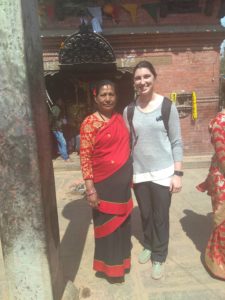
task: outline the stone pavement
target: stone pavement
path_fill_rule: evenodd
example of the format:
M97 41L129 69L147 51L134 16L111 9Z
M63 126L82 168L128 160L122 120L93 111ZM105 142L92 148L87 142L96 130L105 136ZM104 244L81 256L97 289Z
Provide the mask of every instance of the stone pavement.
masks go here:
M3 300L7 299L7 291L6 286L7 284L5 278L4 268L4 264L1 250L0 252L0 300ZM0 250L1 248L1 240L0 242Z
M185 161L185 175L183 179L183 188L181 193L173 196L170 214L170 236L169 253L166 265L166 275L162 280L156 281L150 277L151 263L140 265L137 261L137 257L142 248L141 244L142 236L139 211L136 202L132 216L132 268L130 274L126 275L126 282L122 285L111 285L103 279L96 278L92 266L93 252L94 248L93 227L91 216L91 211L84 198L75 191L73 184L81 178L78 157L73 156L75 163L65 163L61 161L54 161L55 174L61 242L61 255L65 276L74 283L79 290L80 299L99 300L195 300L201 297L205 300L225 300L225 282L212 278L204 268L202 257L211 229L211 208L210 197L196 190L194 186L205 178L209 161L199 157L194 165L191 159Z
M137 261L137 257L142 248L141 244L142 236L139 212L136 201L132 216L132 268L130 274L126 275L126 282L122 285L111 285L103 279L96 278L95 273L92 269L92 264L94 247L93 228L91 217L91 210L82 195L75 190L75 184L82 178L79 166L79 156L72 154L73 163L66 163L59 159L53 161L55 173L58 212L61 241L61 259L66 279L72 281L79 290L80 299L97 300L195 300L201 297L205 300L225 300L225 282L212 278L204 268L202 257L211 229L211 207L210 198L205 194L196 191L195 185L203 180L206 176L209 159L200 157L195 161L190 158L185 160L184 167L185 175L183 179L183 188L181 193L173 196L170 213L170 241L168 258L166 264L166 275L162 280L156 281L150 278L151 263L140 265ZM0 300L6 300L3 262L0 255ZM47 299L35 299L39 300L49 300Z

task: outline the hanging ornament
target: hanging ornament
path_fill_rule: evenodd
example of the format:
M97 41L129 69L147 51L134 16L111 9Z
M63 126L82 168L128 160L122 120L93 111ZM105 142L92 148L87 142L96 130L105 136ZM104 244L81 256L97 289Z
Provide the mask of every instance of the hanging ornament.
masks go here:
M173 92L170 94L170 99L175 103L176 103L177 97L177 93Z
M194 121L197 120L198 116L197 109L197 100L196 93L194 92L192 92L192 118Z
M204 13L206 16L212 16L213 14L214 4L212 0L207 0L205 4Z
M118 23L119 21L119 6L111 4L107 3L109 4L105 4L103 7L103 12L107 15L111 17L112 17L113 20Z
M148 13L156 23L158 22L158 18L160 5L159 3L152 3L148 4L143 4L140 6L148 12Z
M114 5L113 16L114 21L117 23L119 23L119 13L120 9L118 5Z
M122 4L124 5L120 5L127 11L128 11L131 17L133 23L136 23L137 9L137 4Z
M221 0L219 9L218 14L218 18L220 19L224 17L225 15L225 0Z
M159 11L160 9L159 15L160 13L160 17L165 18L167 16L168 12L168 4L167 0L161 0L160 2Z
M103 6L103 12L107 15L112 16L114 11L114 8L112 4L107 4Z

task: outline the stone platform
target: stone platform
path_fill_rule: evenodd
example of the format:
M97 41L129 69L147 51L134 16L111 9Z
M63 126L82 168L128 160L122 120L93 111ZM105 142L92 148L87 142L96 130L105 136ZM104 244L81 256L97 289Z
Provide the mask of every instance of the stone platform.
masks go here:
M135 206L132 215L132 268L130 274L126 275L125 283L121 286L111 285L103 279L96 278L92 266L94 248L93 225L91 217L91 210L81 192L76 191L75 185L82 181L79 163L79 157L75 153L71 157L74 162L66 163L59 159L53 161L55 176L61 243L61 259L66 279L72 281L79 290L79 298L90 300L195 300L201 298L205 300L225 300L225 282L214 278L205 270L203 257L205 247L212 228L211 211L211 200L206 194L198 192L195 188L196 184L204 180L207 173L210 157L200 157L195 160L185 158L184 167L183 187L182 192L173 196L170 212L170 240L168 257L165 267L165 277L158 281L151 279L151 263L140 265L137 260L138 255L142 248L142 235L139 210L134 199ZM0 259L0 300L7 300L3 261ZM36 299L40 300L49 300L47 299Z

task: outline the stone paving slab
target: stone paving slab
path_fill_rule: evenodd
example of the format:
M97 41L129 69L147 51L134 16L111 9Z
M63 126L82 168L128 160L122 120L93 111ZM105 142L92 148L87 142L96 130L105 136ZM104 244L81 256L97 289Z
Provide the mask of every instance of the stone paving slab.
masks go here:
M5 279L4 264L1 247L1 240L0 242L0 300L7 300L7 283Z
M80 294L80 299L97 300L193 300L201 298L205 300L225 300L225 282L212 278L205 269L202 260L203 253L211 230L211 205L210 198L205 194L198 192L194 186L204 180L207 173L207 167L199 169L186 169L183 181L183 188L181 193L173 196L170 214L170 234L169 255L165 266L166 270L165 277L157 282L150 277L151 263L140 265L137 261L137 257L142 248L142 235L139 210L136 201L132 216L132 268L130 274L126 275L126 282L122 285L111 285L103 279L96 278L92 266L94 247L93 226L91 218L91 211L82 195L76 193L70 187L74 181L81 179L81 171L55 171L55 175L61 240L61 256L64 268L64 273L67 279L73 281Z
M196 191L195 185L203 180L207 173L207 168L185 169L185 175L183 179L183 188L181 193L173 196L170 213L170 236L169 253L166 265L166 273L164 279L157 281L150 278L151 263L140 265L137 261L137 257L142 248L142 235L139 210L136 203L132 215L132 268L130 274L126 275L126 281L122 286L108 284L105 280L96 278L92 266L94 248L93 225L91 217L91 211L83 195L75 191L74 184L82 178L79 166L79 157L74 156L74 161L69 167L61 160L54 161L56 191L61 243L61 257L65 278L72 281L79 290L80 299L98 300L195 300L201 297L205 300L225 300L225 282L212 278L205 269L202 257L212 227L210 198L205 194ZM6 286L2 256L0 254L0 300L6 300ZM76 164L76 168L71 167ZM36 299L40 300L49 300L47 299Z

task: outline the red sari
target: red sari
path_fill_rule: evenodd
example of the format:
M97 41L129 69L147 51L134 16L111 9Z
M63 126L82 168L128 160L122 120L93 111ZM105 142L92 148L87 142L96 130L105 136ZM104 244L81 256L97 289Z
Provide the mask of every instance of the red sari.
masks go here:
M84 180L92 179L99 197L100 203L97 209L93 209L93 215L95 239L95 249L93 269L103 273L109 277L122 277L130 268L131 235L130 228L130 215L133 207L133 203L131 197L132 163L130 159L129 138L129 134L125 124L121 115L115 113L108 122L101 121L93 114L86 118L82 124L80 133L81 141L80 151L81 165Z
M211 165L209 170L209 174L204 182L197 186L197 189L203 192L206 191L211 197L213 213L213 218L214 224L213 231L210 237L206 248L205 255L205 259L206 265L210 272L215 276L222 279L225 279L225 113L218 113L215 119L212 120L209 125L209 130L211 134L211 142L214 147L215 153L212 159Z

